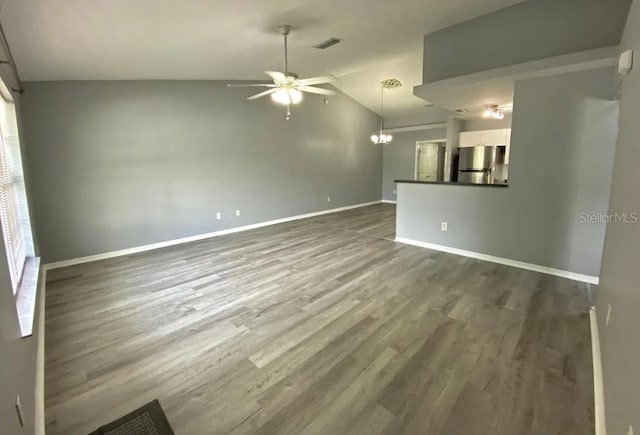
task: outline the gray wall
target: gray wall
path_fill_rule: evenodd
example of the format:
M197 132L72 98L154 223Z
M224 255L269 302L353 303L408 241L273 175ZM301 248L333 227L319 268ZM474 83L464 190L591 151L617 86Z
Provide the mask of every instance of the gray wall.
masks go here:
M640 233L640 224L613 223L607 226L600 285L598 290L596 311L598 316L603 368L606 420L609 434L626 434L631 423L637 435L640 431L640 349L639 343L640 331ZM637 213L640 217L640 195L638 191L640 184L640 68L637 64L634 71L624 79L621 90L620 126L615 159L610 208L611 213ZM621 45L622 49L634 49L637 59L640 52L640 2L635 0L631 10ZM609 303L612 308L609 326L605 322Z
M5 250L4 243L0 243L0 387L0 433L4 435L25 434L30 434L34 433L35 417L35 391L36 357L38 334L37 326L38 322L38 302L36 308L34 335L22 339L18 321L15 300L12 290ZM20 427L15 405L17 395L19 395L24 410L25 424L24 428Z
M24 123L27 140L27 160L32 179L32 196L41 252L44 262L58 261L164 241L315 211L381 199L382 149L370 144L369 135L378 128L378 117L344 94L330 98L327 106L319 96L307 96L302 104L293 108L293 119L285 122L283 107L274 105L269 98L253 101L244 100L256 89L227 88L225 83L209 81L121 81L117 82L48 82L28 83L24 99ZM215 220L216 211L222 213L222 220ZM235 217L235 209L241 209L241 217Z
M449 112L436 106L430 106L432 107L425 108L423 112L416 115L396 117L386 117L384 121L384 128L390 128L403 127L428 124L446 123L449 116ZM410 97L414 99L419 97Z
M465 132L468 131L479 131L496 129L500 129L511 128L512 120L511 114L506 114L504 119L500 120L496 119L492 119L478 118L466 120L462 123L462 127L461 131Z
M512 131L509 187L503 188L438 185L400 184L398 189L397 236L403 237L594 276L599 274L605 228L603 224L579 224L580 212L607 213L618 116L618 103L609 99L614 91L614 69L597 70L516 82ZM448 232L439 231L442 220L449 223Z
M7 435L32 434L34 430L35 406L35 391L36 351L39 331L34 325L34 335L26 338L21 337L14 295L13 295L4 243L0 243L0 434ZM20 395L24 411L25 423L24 429L20 427L15 407L16 395ZM13 82L13 78L3 68L2 78L8 86ZM20 95L14 94L18 111L18 119L20 123ZM38 325L38 309L40 302L39 294L36 309L35 325ZM24 140L22 140L23 154L24 159ZM28 186L28 174L25 174Z
M383 200L395 201L396 179L415 179L415 161L416 141L446 139L446 128L439 129L427 130L412 132L394 133L392 143L383 146L382 195Z
M424 39L423 84L444 79L569 53L615 45L619 43L629 6L631 0L529 0L427 35Z

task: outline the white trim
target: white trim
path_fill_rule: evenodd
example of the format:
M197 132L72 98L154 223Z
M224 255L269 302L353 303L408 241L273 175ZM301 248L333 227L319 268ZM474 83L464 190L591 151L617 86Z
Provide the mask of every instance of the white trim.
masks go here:
M394 200L381 200L381 203L391 204L395 204L398 202Z
M530 61L522 63L436 81L414 86L413 95L447 110L453 111L464 105L464 101L469 102L470 95L482 94L481 90L492 89L494 93L501 93L505 100L500 102L513 101L513 86L516 81L535 78L615 66L619 55L619 46L611 46L601 48ZM467 96L466 100L462 101L454 96Z
M591 276L547 267L505 258L459 249L400 237L396 237L395 241L401 243L412 245L420 247L449 253L496 263L552 275L593 284L598 284L599 278L595 276Z
M411 126L399 127L383 129L383 133L394 133L409 132L426 130L437 129L447 129L447 123L435 123L433 124L424 124Z
M36 369L35 379L34 430L35 435L45 435L45 365L45 329L46 277L46 269L42 268L42 272L39 277L38 282L38 290L39 298L37 332Z
M424 142L420 141L417 141L415 145L414 162L414 167L413 180L418 180L418 154L419 156L420 145Z
M616 45L544 58L525 62L517 64L435 81L414 86L413 95L423 98L425 90L442 89L473 84L480 82L509 79L514 80L522 80L607 67L616 65L620 51L619 46Z
M601 361L601 356L598 325L595 305L589 310L592 350L594 382L595 421L595 435L606 435L605 414L605 410L603 386L603 377Z
M51 263L43 265L44 270L50 270L85 263L105 259L128 255L186 243L207 239L233 233L240 232L263 227L332 213L363 207L381 203L381 200L330 209L298 215L232 228L209 233L161 242L130 248L83 257Z
M11 92L2 79L0 77L0 96L4 99L6 103L13 104L15 104L15 101Z

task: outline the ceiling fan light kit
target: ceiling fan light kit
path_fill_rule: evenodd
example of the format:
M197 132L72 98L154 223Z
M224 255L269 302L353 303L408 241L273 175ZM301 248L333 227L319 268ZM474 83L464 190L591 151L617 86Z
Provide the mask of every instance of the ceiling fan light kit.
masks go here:
M228 87L263 87L270 88L246 98L249 100L254 100L269 95L274 103L283 105L287 107L287 112L286 119L289 120L291 115L290 106L301 103L303 99L303 92L324 95L335 95L336 91L313 86L316 85L329 83L335 80L335 77L331 76L316 77L304 79L300 79L297 74L288 70L288 36L291 30L291 25L283 25L278 28L284 39L284 72L266 71L265 73L271 77L274 83L250 84L229 84Z
M272 100L275 102L283 105L298 104L302 101L303 97L301 92L298 90L293 88L289 89L284 88L280 88L275 92L270 95Z
M391 142L393 138L392 135L386 134L383 133L384 111L383 101L384 93L384 89L395 89L402 86L401 82L395 78L383 80L381 83L380 113L380 123L379 130L378 134L373 134L370 138L373 144L387 144Z

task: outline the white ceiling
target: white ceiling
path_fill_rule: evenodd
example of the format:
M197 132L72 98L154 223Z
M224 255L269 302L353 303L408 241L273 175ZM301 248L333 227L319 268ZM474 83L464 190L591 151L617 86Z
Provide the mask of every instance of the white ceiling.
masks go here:
M380 80L397 77L404 86L385 93L385 117L417 116L426 111L424 101L412 95L412 87L421 83L423 35L471 18L517 3L522 0L379 0L373 4L370 0L241 0L233 2L214 0L115 0L98 1L78 0L1 0L0 16L22 78L26 81L47 80L194 79L264 79L263 70L282 70L283 56L282 38L276 28L281 24L291 24L293 29L290 39L289 69L303 77L330 74L338 76L336 86L375 112L379 113ZM343 43L323 51L311 47L331 37L343 38Z

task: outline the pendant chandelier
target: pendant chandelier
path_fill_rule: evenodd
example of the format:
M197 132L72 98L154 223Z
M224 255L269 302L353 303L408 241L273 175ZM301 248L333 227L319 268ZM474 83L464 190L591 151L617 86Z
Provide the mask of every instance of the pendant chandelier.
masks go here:
M386 134L383 133L384 111L383 101L384 93L384 89L393 89L397 88L401 86L401 82L396 79L387 79L381 82L380 114L380 121L379 130L378 134L373 134L371 137L371 141L375 144L386 144L392 142L392 135Z
M485 105L485 108L483 113L483 117L486 118L491 118L500 120L504 119L504 114L503 110L498 107L500 106L493 104L489 104L491 105Z

